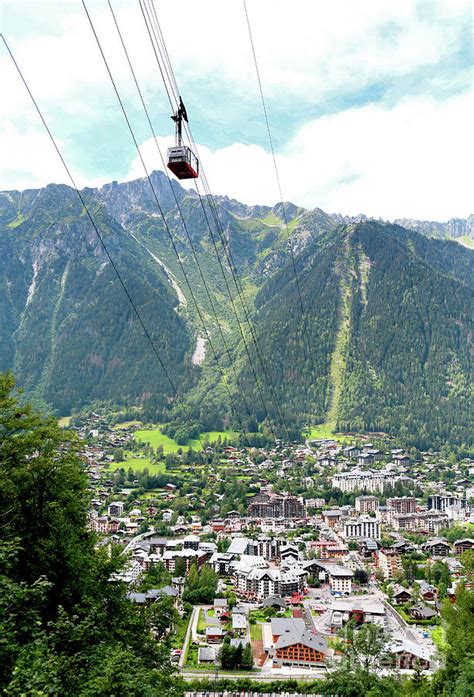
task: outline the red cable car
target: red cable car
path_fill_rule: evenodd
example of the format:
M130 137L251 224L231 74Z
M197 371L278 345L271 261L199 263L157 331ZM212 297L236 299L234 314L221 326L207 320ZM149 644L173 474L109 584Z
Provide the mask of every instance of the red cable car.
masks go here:
M197 178L199 175L199 160L189 147L182 144L182 120L188 121L187 113L180 96L178 111L171 118L176 122L176 146L168 149L167 155L168 162L167 166L175 175L179 180L186 179Z

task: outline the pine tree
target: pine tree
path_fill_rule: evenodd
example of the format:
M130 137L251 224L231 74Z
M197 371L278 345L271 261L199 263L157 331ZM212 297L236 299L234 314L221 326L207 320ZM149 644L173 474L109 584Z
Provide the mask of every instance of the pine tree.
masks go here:
M252 649L250 643L246 643L244 650L243 648L242 660L241 665L244 670L251 670L254 664L253 660Z

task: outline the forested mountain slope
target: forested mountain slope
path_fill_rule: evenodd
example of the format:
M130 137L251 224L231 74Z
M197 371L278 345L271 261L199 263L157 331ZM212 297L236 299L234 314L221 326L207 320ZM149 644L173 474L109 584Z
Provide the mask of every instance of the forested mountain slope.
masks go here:
M468 439L469 387L472 382L472 312L473 252L454 242L429 238L398 226L360 219L356 221L316 209L309 212L286 203L287 231L283 207L248 206L222 196L209 202L156 172L151 176L165 219L161 215L146 179L83 190L91 211L160 354L181 395L181 407L173 412L172 390L72 189L54 184L38 191L0 192L0 371L11 367L30 395L45 401L61 414L96 399L145 405L149 418L197 419L206 428L237 426L236 410L249 430L269 417L275 426L328 422L343 429L371 429L411 435L419 441L453 439L460 444ZM209 336L222 368L216 366ZM231 268L236 271L241 287L238 291ZM300 288L296 283L293 262L296 266ZM251 334L255 326L258 346Z
M343 226L337 231L322 237L298 259L298 273L310 341L306 341L295 277L290 265L263 286L256 299L256 324L265 355L272 356L272 376L279 403L286 414L312 421L333 421L340 430L388 431L425 447L434 442L467 442L471 441L473 356L472 289L463 281L468 279L467 268L456 256L465 254L460 247L448 247L445 273L440 272L439 243L430 250L430 243L395 226L373 222ZM252 390L251 372L244 366L241 376L248 390ZM256 391L251 402L258 404Z
M1 287L0 370L13 369L19 382L32 394L45 400L62 414L92 399L145 402L152 397L162 406L172 394L169 382L158 364L95 233L74 192L69 187L52 185L43 190L4 194L1 199L3 225L0 237L0 281ZM180 385L187 386L192 379L192 366L189 359L194 347L194 338L185 320L185 309L179 311L179 299L164 270L99 206L91 202L94 218L153 338L173 379Z

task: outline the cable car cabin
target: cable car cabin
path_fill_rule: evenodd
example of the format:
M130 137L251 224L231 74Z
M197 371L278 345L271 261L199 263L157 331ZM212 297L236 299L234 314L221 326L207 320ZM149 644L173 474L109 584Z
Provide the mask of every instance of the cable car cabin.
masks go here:
M197 158L188 146L181 145L181 146L172 147L168 149L168 167L175 175L179 180L186 179L197 178L199 175L199 162Z

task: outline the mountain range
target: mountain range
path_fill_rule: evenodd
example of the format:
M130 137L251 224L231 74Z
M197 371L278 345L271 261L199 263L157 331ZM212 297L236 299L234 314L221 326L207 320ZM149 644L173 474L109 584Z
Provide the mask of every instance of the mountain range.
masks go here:
M203 198L156 171L150 176L161 211L146 178L82 191L101 236L148 333L149 342L98 237L72 188L52 184L42 189L0 192L0 370L12 369L27 393L64 415L96 400L122 405L141 404L148 419L208 430L229 427L255 430L260 423L280 433L323 422L346 431L385 431L423 448L448 442L460 445L472 443L473 271L473 216L442 223L402 219L396 223L328 214L319 209L308 211L289 203L273 206L248 206L226 197Z

